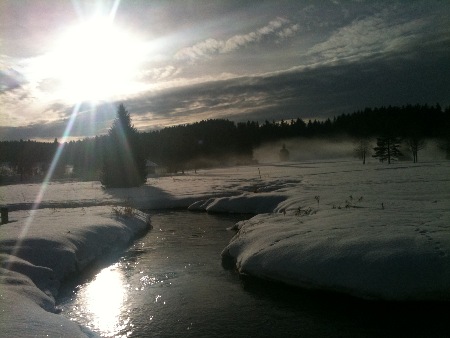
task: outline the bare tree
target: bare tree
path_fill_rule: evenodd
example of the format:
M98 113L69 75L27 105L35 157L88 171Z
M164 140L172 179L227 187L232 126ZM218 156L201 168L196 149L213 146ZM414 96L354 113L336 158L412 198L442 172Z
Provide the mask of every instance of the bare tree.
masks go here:
M418 162L418 154L419 150L425 149L424 148L426 144L425 140L419 137L411 137L406 140L406 142L408 149L412 152L413 158L413 162L416 163Z
M370 155L371 151L370 145L371 145L370 139L366 138L359 138L356 142L355 149L354 147L354 152L355 156L363 161L364 165L366 161L366 156Z

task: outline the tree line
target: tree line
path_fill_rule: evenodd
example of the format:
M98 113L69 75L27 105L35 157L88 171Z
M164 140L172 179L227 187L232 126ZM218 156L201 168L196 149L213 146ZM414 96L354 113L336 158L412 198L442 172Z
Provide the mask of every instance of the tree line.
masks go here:
M299 118L290 120L256 122L250 121L237 123L222 119L213 119L146 132L138 132L132 125L131 116L121 104L118 109L118 115L108 134L77 141L71 141L65 144L54 173L54 177L63 176L68 165L73 166L73 175L81 179L97 179L101 177L106 183L109 179L104 172L112 172L115 167L121 168L114 175L121 176L120 173L127 170L130 162L139 162L138 172L143 173L146 159L150 160L172 172L208 167L214 165L251 163L253 159L253 150L263 143L298 137L310 138L346 135L356 140L355 152L363 161L370 154L378 159L389 163L402 155L399 149L400 142L406 144L411 152L414 161L418 161L418 152L424 147L426 139L437 139L442 149L450 159L450 106L444 109L437 103L436 105L410 105L399 107L366 108L350 114L343 114L332 119L305 121ZM11 174L19 175L21 179L42 175L48 169L56 150L60 145L56 139L49 143L33 141L0 141L0 162L2 166L0 176ZM370 140L377 138L377 146L372 149ZM132 157L124 154L131 149ZM119 136L126 135L126 142ZM118 153L124 148L123 154Z

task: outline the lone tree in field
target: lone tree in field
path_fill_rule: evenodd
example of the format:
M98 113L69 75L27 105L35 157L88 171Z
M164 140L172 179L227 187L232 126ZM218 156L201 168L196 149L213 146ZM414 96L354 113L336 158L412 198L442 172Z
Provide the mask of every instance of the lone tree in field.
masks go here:
M144 184L146 180L146 174L145 159L139 150L138 141L139 134L136 129L131 123L131 119L130 115L122 103L118 108L117 117L114 121L108 133L108 137L103 162L101 182L105 187L135 187Z
M289 160L289 156L290 156L289 152L286 148L285 144L283 144L281 151L280 149L279 155L280 161L287 161Z
M370 140L367 138L359 138L356 143L354 150L354 152L355 156L363 161L364 165L366 161L366 156L367 156L371 153L370 144Z
M438 145L439 149L440 149L445 152L446 159L450 160L450 136L445 137L447 138L443 138L438 141Z
M406 140L409 150L412 152L413 158L413 163L417 163L418 161L418 154L419 150L421 150L425 148L425 140L419 137L411 137Z
M378 158L382 162L387 160L389 165L393 160L398 160L398 158L403 155L399 149L401 141L398 137L383 137L381 138L377 138L377 145L374 149L375 153L372 157Z

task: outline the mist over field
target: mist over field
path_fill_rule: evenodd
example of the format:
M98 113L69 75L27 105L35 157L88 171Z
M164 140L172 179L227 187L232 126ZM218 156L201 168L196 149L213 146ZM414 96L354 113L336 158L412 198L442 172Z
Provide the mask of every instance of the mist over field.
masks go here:
M280 161L279 152L284 144L290 155L288 160L295 161L305 161L344 158L351 158L353 155L354 144L351 140L342 138L325 139L317 138L310 139L304 138L300 138L296 139L292 139L282 140L271 143L264 144L254 150L254 158L260 163L268 163Z
M279 153L284 144L289 152L289 161L300 162L304 161L337 160L355 160L357 157L355 153L355 149L357 140L349 137L343 137L321 138L296 138L274 141L276 142L265 143L255 149L253 156L258 163L272 163L280 161ZM419 157L420 161L433 161L440 160L445 158L445 153L440 149L436 140L431 139L426 141L425 147L419 153ZM404 156L400 160L412 161L410 151L406 145L402 145L401 150ZM378 162L377 158L372 158L372 152L366 157L366 162ZM370 142L370 151L377 145L374 137Z

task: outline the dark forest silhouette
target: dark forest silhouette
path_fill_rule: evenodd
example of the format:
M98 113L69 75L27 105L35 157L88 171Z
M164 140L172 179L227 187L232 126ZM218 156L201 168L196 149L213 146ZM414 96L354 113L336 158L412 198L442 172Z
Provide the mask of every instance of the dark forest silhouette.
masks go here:
M389 162L403 155L397 151L400 142L408 147L414 162L418 161L418 152L424 148L426 139L436 139L449 160L450 158L450 106L443 110L437 103L435 106L423 105L411 105L396 107L369 108L322 121L315 120L306 122L301 119L276 121L260 123L251 121L237 123L227 120L215 119L171 127L149 132L137 132L131 124L131 117L122 105L119 109L125 112L123 124L133 152L131 158L110 155L119 150L120 141L116 136L118 129L117 118L107 135L68 142L65 146L55 170L54 177L63 177L67 165L73 166L73 176L80 179L102 179L106 186L122 186L139 185L142 181L144 158L165 167L169 173L208 167L214 165L253 163L253 149L264 143L293 138L329 137L343 135L355 139L355 154L365 162L367 155L371 153L381 161ZM0 163L6 164L9 169L8 174L19 176L22 180L43 175L48 168L58 146L57 140L51 143L32 141L0 141ZM123 172L132 162L137 163L138 182L126 182L111 184L103 173L114 166L123 168L118 172ZM372 150L369 140L377 138L377 146ZM5 176L5 171L0 176Z

